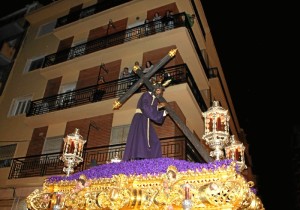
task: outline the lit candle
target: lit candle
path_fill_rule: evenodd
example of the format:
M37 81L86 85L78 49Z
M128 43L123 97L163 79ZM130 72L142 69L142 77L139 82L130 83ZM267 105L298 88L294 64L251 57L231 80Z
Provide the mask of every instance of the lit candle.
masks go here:
M217 131L221 131L221 119L219 116L217 119L216 126L217 128L216 129Z
M74 143L73 139L71 139L70 153L74 153L75 146Z
M213 131L213 119L212 118L208 118L208 123L209 131Z
M190 188L187 186L185 186L185 199L188 200L190 199Z

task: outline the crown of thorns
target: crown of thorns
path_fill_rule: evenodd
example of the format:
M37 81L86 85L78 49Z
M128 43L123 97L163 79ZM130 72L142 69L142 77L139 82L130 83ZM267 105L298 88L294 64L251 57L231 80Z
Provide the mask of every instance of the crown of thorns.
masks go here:
M169 79L165 81L164 82L164 78L161 74L161 76L158 76L156 79L155 77L151 78L151 80L153 87L154 90L159 89L165 90L165 86L166 87L170 84L171 80L172 79Z

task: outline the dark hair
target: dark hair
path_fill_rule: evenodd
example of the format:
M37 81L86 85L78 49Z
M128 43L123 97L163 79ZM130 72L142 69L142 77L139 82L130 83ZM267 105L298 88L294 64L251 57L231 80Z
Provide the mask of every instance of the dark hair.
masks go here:
M153 85L154 92L155 91L158 89L161 89L163 92L165 89L165 88L160 82Z
M76 180L79 182L81 182L81 183L84 187L85 183L85 180L80 178Z
M147 61L146 61L145 65L147 69L147 64L149 61L150 66L149 67L152 65L153 65L151 61L149 60Z
M173 170L169 170L167 173L167 174L171 174L172 178L176 179L174 178L176 178L176 174Z

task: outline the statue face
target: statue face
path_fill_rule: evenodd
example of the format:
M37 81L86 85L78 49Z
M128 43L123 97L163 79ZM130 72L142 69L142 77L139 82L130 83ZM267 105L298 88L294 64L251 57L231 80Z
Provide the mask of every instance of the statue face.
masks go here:
M162 96L163 94L163 90L161 89L156 89L154 94L156 95L154 96Z

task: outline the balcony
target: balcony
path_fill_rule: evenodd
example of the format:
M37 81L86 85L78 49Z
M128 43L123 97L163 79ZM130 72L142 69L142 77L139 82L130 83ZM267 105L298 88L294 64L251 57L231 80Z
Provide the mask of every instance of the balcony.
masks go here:
M63 170L64 164L60 159L62 153L53 153L49 154L14 158L11 162L11 167L8 179L15 179L33 177L45 176L63 174ZM195 162L205 162L201 156L188 139L183 136L176 136L172 137L160 139L162 148L163 157L166 157L183 160L187 160ZM85 149L83 154L84 160L82 164L75 168L75 172L82 171L94 166L104 164L110 161L117 154L121 158L125 149L125 144L117 144L115 145L111 145L96 147Z
M161 21L152 21L147 24L144 24L106 36L96 39L90 41L58 52L53 54L47 55L44 60L43 68L67 61L75 58L95 52L131 41L142 38L148 36L154 35L160 32L164 32L165 30L164 24L161 24ZM176 28L183 27L188 24L187 17L184 12L179 14L174 15L174 26L167 30L172 30Z
M102 1L101 3L94 5L91 6L75 12L73 12L67 15L62 17L57 20L57 23L55 28L58 28L71 23L90 16L109 9L123 4L129 2L133 0L111 0L109 1Z
M60 110L88 104L115 98L119 97L125 93L129 89L131 85L138 80L137 76L130 76L132 77L125 78L87 87L80 89L68 92L69 93L60 94L32 101L29 109L26 115L28 117L39 115ZM155 76L162 74L162 72L167 72L172 80L171 85L176 85L184 83L188 84L197 102L199 107L202 111L206 111L207 107L203 98L186 64L179 65L162 69L157 72ZM146 88L143 84L140 88L140 91L146 91Z
M200 49L198 45L195 37L189 23L187 15L184 13L174 14L174 24L170 26L167 26L159 21L150 21L149 23L140 25L135 27L112 34L99 38L90 41L58 52L45 56L42 68L48 67L64 62L95 52L118 45L135 40L151 36L160 33L182 27L186 27L188 31L194 47L207 76L209 75L208 69L204 58ZM162 18L162 22L164 21Z

